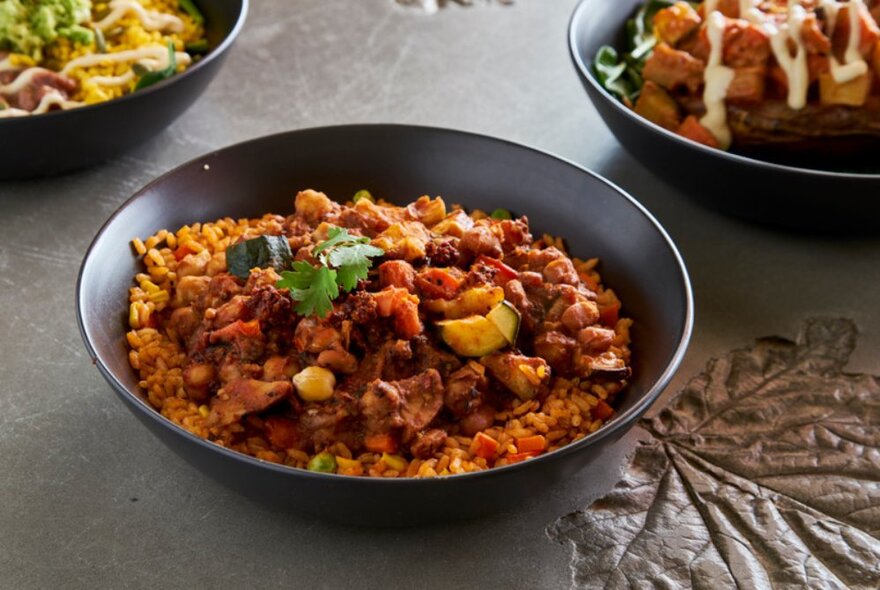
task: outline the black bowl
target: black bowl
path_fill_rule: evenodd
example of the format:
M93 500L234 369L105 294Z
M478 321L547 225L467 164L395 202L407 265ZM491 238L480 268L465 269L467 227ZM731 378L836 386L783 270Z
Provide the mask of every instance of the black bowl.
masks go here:
M569 44L571 56L589 97L611 131L633 156L669 183L683 188L689 196L721 212L761 223L796 229L833 232L850 231L872 231L880 229L880 164L874 164L875 173L838 172L764 161L707 147L679 136L637 115L599 85L592 69L592 61L602 44L622 48L625 22L645 0L582 0L575 9L569 25Z
M692 295L684 263L666 233L642 206L609 182L573 164L535 150L496 139L456 131L393 125L365 125L308 129L257 139L205 155L172 171L135 194L103 226L85 256L77 286L77 318L91 359L129 409L172 449L212 477L248 495L298 511L351 523L375 525L400 525L467 517L506 509L568 477L624 434L657 398L682 359L692 329ZM129 366L125 339L128 289L139 266L129 240L190 223L224 217L258 216L266 212L292 213L294 194L303 187L319 188L331 196L347 197L362 188L403 203L424 194L439 195L470 208L490 210L501 206L528 216L534 231L565 236L574 255L601 257L603 277L622 298L625 314L634 318L633 339L634 378L617 403L618 414L603 428L575 444L517 465L431 480L362 478L315 473L272 464L205 442L164 418L144 401L135 372Z
M183 72L153 86L111 101L65 111L55 111L40 115L0 119L0 180L32 178L68 172L104 161L141 143L165 129L193 103L214 77L245 21L249 0L212 0L197 2L205 17L205 28L210 50L206 56Z

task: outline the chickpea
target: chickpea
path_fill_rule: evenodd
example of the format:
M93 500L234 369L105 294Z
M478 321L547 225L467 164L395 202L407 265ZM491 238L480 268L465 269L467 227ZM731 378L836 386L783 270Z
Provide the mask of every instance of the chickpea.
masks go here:
M296 389L299 396L305 401L324 401L332 397L336 382L334 374L330 370L316 366L309 366L293 376L292 380L293 384Z

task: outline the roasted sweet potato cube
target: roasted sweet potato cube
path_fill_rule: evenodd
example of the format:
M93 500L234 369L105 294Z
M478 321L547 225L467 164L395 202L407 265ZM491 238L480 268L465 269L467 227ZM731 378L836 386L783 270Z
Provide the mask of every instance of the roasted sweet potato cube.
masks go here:
M686 87L690 93L695 93L703 83L703 72L706 64L701 60L696 59L686 52L671 48L668 44L661 42L655 48L651 56L647 61L643 70L643 76L645 80L649 80L668 90L672 90L682 87Z
M693 141L706 145L710 147L718 148L719 144L717 140L711 132L699 122L699 120L693 115L688 115L684 120L677 130L678 134Z
M731 18L737 18L739 15L739 0L718 0L714 8L714 9ZM704 19L706 17L705 13L706 3L701 1L699 9L699 12Z
M872 83L872 74L870 70L864 74L848 82L842 83L836 82L830 73L822 73L819 77L820 103L826 105L863 106L868 97Z
M677 2L672 6L658 11L653 18L653 30L657 37L671 46L676 46L680 40L687 36L699 26L701 22L700 16L694 8L687 2Z
M652 122L672 131L677 129L681 121L681 117L677 103L668 93L655 83L651 81L646 81L642 89L635 106L635 112Z
M801 38L808 53L813 54L828 54L831 49L831 41L822 31L821 27L815 14L810 13L806 16L801 27Z
M875 74L880 75L880 40L875 43L874 49L872 53L872 57L871 61Z
M772 51L770 45L769 37L762 28L743 20L728 20L724 33L723 46L723 60L726 65L735 68L743 67L762 66L766 64Z
M734 76L727 89L726 98L730 103L751 104L758 103L763 100L765 91L765 84L767 73L767 68L763 66L757 66L755 67L743 67L734 69Z
M880 29L863 3L859 3L859 23L860 27L859 48L860 53L864 56L868 55L873 49L874 45L880 38ZM833 53L839 57L845 52L848 44L850 32L849 4L841 7L836 20L836 24L831 39Z

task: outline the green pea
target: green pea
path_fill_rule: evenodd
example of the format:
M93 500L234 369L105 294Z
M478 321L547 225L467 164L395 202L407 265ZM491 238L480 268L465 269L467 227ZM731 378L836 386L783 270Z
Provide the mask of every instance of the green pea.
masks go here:
M335 457L331 453L324 451L314 456L309 462L307 466L308 470L324 473L336 473L337 465Z
M357 203L360 199L365 199L375 204L375 199L368 190L363 189L356 192L353 198L353 203Z
M512 219L512 215L508 210L499 208L495 210L491 213L490 217L497 220L508 220Z

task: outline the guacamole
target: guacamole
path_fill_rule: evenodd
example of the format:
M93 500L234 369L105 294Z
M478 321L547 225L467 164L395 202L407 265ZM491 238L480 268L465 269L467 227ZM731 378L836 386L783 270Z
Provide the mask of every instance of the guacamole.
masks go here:
M38 60L42 59L42 51L44 46L60 37L64 37L76 42L91 43L93 39L93 31L80 25L91 19L91 0L0 0L0 49L26 54Z

